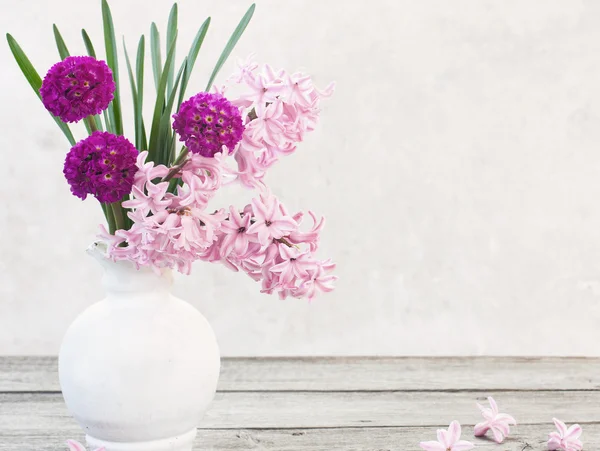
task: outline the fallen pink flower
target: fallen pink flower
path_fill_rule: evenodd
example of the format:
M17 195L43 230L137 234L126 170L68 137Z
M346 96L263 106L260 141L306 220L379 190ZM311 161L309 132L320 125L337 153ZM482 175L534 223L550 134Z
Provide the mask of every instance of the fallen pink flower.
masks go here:
M67 440L67 445L69 449L69 451L86 451L86 448L78 442L73 440ZM105 447L100 447L102 448L98 448L94 451L105 451Z
M465 451L473 449L475 447L473 443L464 440L460 440L461 432L461 427L457 420L452 422L447 430L443 429L438 429L437 433L438 441L421 442L420 447L426 451Z
M474 434L477 438L483 436L490 430L492 430L494 439L498 444L502 443L509 434L510 430L510 425L516 425L516 421L511 415L499 413L498 406L494 399L491 396L487 398L491 408L487 408L479 404L477 404L485 420L475 426Z
M567 451L579 451L583 449L583 445L580 439L583 430L579 424L575 424L568 428L565 423L560 420L553 418L554 423L558 431L554 431L549 434L548 449L552 451L558 450Z

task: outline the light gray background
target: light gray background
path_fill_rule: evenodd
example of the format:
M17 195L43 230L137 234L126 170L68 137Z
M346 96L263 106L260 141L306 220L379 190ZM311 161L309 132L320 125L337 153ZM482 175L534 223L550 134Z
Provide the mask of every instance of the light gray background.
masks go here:
M332 80L338 81L336 96L325 104L320 125L295 154L274 167L267 180L291 209L311 208L328 216L321 255L336 258L340 279L337 291L312 303L262 296L254 281L221 267L197 263L192 276L177 278L176 293L196 305L212 322L224 355L465 354L527 354L600 355L600 2L567 0L358 1L340 0L258 0L256 15L233 56L242 57L255 50L259 60L290 69L305 68L322 87ZM18 71L4 43L0 47L1 124L0 354L56 354L63 333L77 314L102 295L99 267L82 251L93 239L102 213L93 201L83 203L71 196L61 172L68 145ZM1 0L0 30L12 32L42 72L57 60L50 26L56 21L73 53L84 53L78 29L86 27L100 48L100 1L33 0L16 2ZM214 18L188 92L200 90L232 29L249 5L248 1L184 0L180 2L180 55L186 52L197 28L208 14ZM154 19L164 31L170 2L141 0L112 1L117 33L126 35L132 54L138 38ZM247 200L249 194L234 188L222 197L223 202ZM223 70L221 80L234 69L233 59ZM129 115L128 87L123 88Z

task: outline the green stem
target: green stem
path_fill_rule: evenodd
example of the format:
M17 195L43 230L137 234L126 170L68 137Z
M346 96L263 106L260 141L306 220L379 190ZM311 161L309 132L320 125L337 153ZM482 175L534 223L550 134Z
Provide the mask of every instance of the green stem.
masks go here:
M115 218L113 211L111 207L111 204L103 203L102 206L107 221L109 232L112 236L114 234L116 229Z
M123 214L123 210L121 206L121 203L117 201L111 204L110 204L114 217L116 230L122 230L120 229L126 230L127 228L125 224L125 219Z
M93 116L89 116L84 119L84 120L88 125L90 127L91 133L94 133L96 131L98 131L98 128L94 117Z
M189 153L189 149L187 147L183 147L183 148L176 160L175 160L173 165L175 166L181 163L186 158Z

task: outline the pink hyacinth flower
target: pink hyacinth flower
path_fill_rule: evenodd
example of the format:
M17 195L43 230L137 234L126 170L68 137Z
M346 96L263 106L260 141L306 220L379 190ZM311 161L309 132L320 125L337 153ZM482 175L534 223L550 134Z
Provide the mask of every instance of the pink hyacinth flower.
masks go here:
M549 434L548 449L552 451L556 450L569 451L579 451L583 449L583 445L580 437L582 433L582 429L579 424L575 424L568 428L565 423L558 419L554 418L552 419L557 429L557 431L552 432Z
M475 446L471 442L460 440L461 432L461 427L458 421L453 421L447 430L443 429L439 429L437 432L438 441L421 442L420 447L426 451L465 451L473 449Z
M259 199L252 199L253 212L256 220L246 231L250 234L256 234L261 245L266 245L273 239L279 239L297 228L297 223L290 217L282 214L279 205L279 201L273 196L268 193L265 195L261 195Z
M491 429L495 440L499 445L509 435L510 429L509 425L516 425L516 420L511 416L507 414L499 413L497 404L492 397L487 397L491 408L487 408L479 404L477 404L485 420L475 426L474 435L478 437L484 436Z
M78 442L73 440L67 440L67 444L69 451L86 451L86 448ZM100 447L102 448L98 448L94 451L105 451L105 447Z

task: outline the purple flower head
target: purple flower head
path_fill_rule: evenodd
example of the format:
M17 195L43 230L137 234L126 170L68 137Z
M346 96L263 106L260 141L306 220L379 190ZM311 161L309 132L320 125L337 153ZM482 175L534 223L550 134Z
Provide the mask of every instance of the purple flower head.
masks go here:
M44 78L40 91L43 103L47 110L65 122L76 122L91 115L99 114L106 109L112 100L115 89L115 83L113 79L112 72L105 62L86 56L71 56L52 66Z
M118 136L105 132L96 131L92 135L73 146L67 155L63 172L71 188L71 192L76 196L82 199L86 198L87 194L92 194L101 202L111 203L119 200L125 195L131 192L135 174L137 170L136 161L138 152L132 143L122 136Z
M182 103L178 113L173 115L174 120L173 128L180 136L180 141L184 142L191 152L207 157L214 157L215 153L222 152L223 145L227 147L231 153L237 143L241 140L244 127L239 109L222 96L218 94L202 92Z

